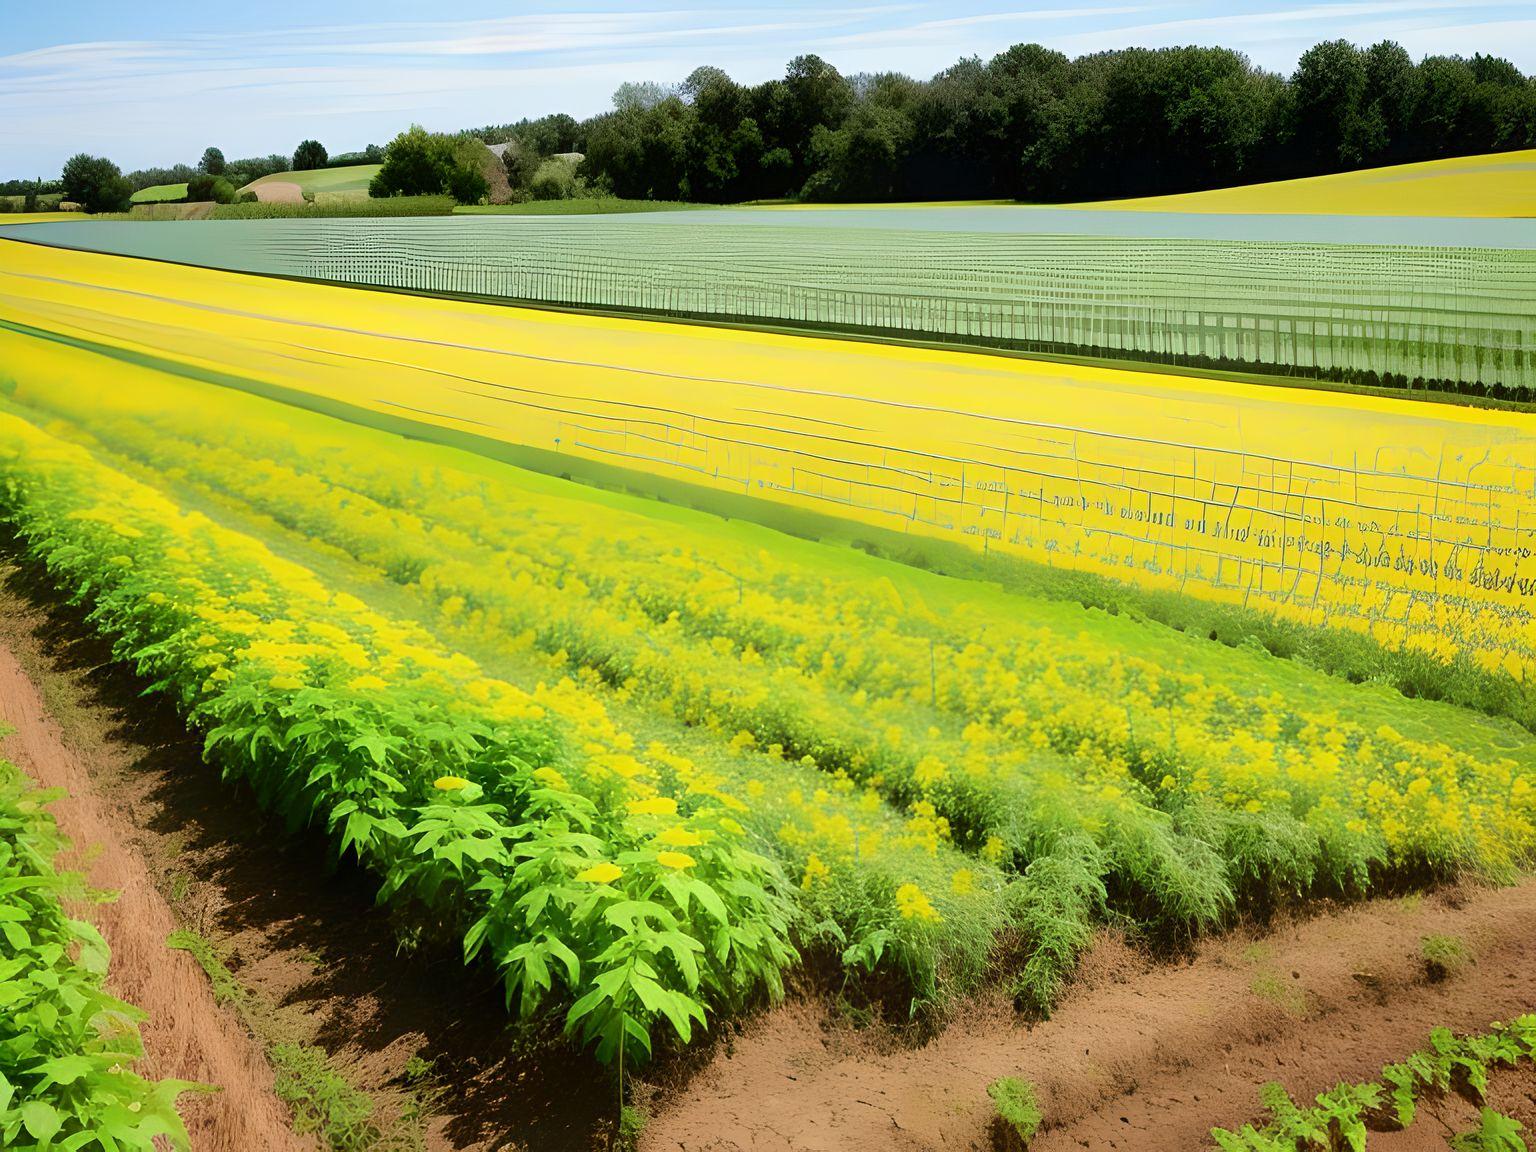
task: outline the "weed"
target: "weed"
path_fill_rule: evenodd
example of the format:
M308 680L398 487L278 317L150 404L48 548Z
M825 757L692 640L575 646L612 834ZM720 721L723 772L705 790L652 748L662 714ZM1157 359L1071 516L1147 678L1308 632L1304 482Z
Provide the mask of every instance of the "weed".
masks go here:
M359 1091L332 1068L324 1051L311 1045L284 1043L271 1047L269 1056L275 1068L274 1092L293 1111L293 1129L300 1135L314 1133L334 1152L368 1152L381 1140L381 1132L372 1121L376 1103L365 1094Z
M1023 1152L1039 1128L1042 1117L1033 1085L1026 1081L1013 1077L1003 1077L992 1081L986 1090L994 1105L995 1113L993 1125L995 1144L1006 1152Z
M1433 934L1421 938L1420 953L1426 967L1427 977L1432 982L1438 982L1455 973L1472 960L1471 952L1463 939L1457 935Z
M640 1137L650 1119L649 1113L642 1108L626 1104L621 1109L618 1126L617 1147L621 1152L632 1152L637 1148Z
M211 983L216 1003L221 1004L240 1004L246 1000L248 993L220 958L211 942L194 932L186 929L180 929L167 936L166 946L172 949L188 952L204 971Z
M1280 975L1273 971L1262 971L1254 976L1250 984L1250 990L1255 995L1276 1004L1293 1017L1304 1017L1306 1013L1305 995L1302 989L1295 984L1284 980Z

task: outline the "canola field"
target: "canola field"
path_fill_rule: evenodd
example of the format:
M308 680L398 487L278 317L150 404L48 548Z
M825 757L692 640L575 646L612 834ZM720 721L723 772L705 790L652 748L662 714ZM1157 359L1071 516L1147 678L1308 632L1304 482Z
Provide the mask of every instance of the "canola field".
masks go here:
M1157 212L1327 214L1362 216L1505 218L1536 216L1536 151L1523 151L1459 157L1285 181L1120 201L1103 201L1081 206L1089 208Z
M1248 607L1307 624L1353 628L1387 645L1518 675L1534 658L1536 590L1536 416L971 355L412 300L13 244L0 274L0 321L207 376L238 365L242 378L317 403L526 450L547 471L605 467L986 551Z
M1494 677L1522 676L1531 658L1533 417L1015 360L426 301L8 244L0 268L0 516L23 549L204 738L207 760L293 826L317 827L371 872L405 921L458 938L467 961L495 967L516 1015L557 1018L601 1059L639 1058L781 991L804 967L914 1009L948 1004L1001 970L1020 1005L1047 1012L1097 927L1108 920L1154 941L1186 940L1255 910L1454 877L1516 878L1536 854L1536 735L1512 721L1337 678L1247 644L1232 649L1140 619L937 573L753 523L741 509L778 510L1126 582L1371 636L1385 646ZM649 486L737 500L731 519L637 494Z

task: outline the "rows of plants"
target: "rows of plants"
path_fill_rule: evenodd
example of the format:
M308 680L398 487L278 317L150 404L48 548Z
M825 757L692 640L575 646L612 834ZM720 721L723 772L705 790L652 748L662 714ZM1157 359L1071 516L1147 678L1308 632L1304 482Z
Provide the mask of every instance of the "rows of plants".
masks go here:
M0 1146L18 1152L58 1149L74 1152L154 1152L167 1146L187 1151L191 1144L175 1104L180 1093L199 1086L175 1080L150 1081L132 1070L144 1053L139 1028L143 1013L105 991L110 954L107 943L92 925L68 914L64 904L88 898L83 878L54 867L64 843L46 806L61 794L36 789L14 765L0 759L0 998Z
M0 418L0 511L50 578L91 609L89 617L154 690L171 695L226 776L246 780L261 804L294 824L316 824L382 879L381 897L415 906L428 925L464 932L468 957L484 952L503 974L510 1002L531 1015L551 1000L572 1004L566 1023L610 1059L622 1045L646 1049L659 1021L685 1041L709 1009L780 991L782 970L793 960L785 879L777 865L753 850L731 812L739 803L680 762L634 756L593 698L567 684L526 690L482 675L475 662L445 648L418 626L380 616L354 597L333 593L302 568L282 561L257 541L222 528L13 416Z
M633 932L674 941L678 930L721 953L694 973L685 956L654 963L665 986L729 1007L754 991L777 992L779 970L793 958L789 937L829 946L850 968L896 971L919 999L974 984L1016 900L997 869L936 841L929 821L903 819L851 784L738 744L703 764L619 728L594 694L559 671L525 691L486 676L474 662L437 644L418 626L387 620L247 537L180 510L158 493L11 416L4 419L6 514L60 583L94 605L93 617L155 688L171 692L225 772L249 780L262 804L296 823L318 823L384 878L383 896L414 904L444 930L469 925L467 952L491 955L528 1012L537 1011L554 984L572 998L623 958L612 950L611 899L594 901L547 857L554 850L566 873L606 875L610 861L623 872L602 886L605 897L652 901L667 918L659 933L641 917ZM700 903L729 909L729 926L688 921ZM735 982L710 971L728 962L737 969ZM627 1014L649 1022L656 1015L632 1004ZM534 914L554 928L534 934Z
M1466 872L1505 878L1526 861L1533 844L1532 745L1521 730L1341 682L1255 653L1227 651L1129 622L926 577L850 554L780 541L768 552L769 535L655 507L644 516L622 501L197 386L169 385L149 404L115 393L18 391L18 397L78 423L118 451L333 547L435 603L438 627L464 637L509 636L558 663L589 668L627 699L833 777L811 806L840 788L886 799L935 854L952 839L974 859L1026 877L1010 903L1035 936L1036 954L1019 990L1043 1006L1105 904L1159 930L1197 931L1219 923L1239 903L1261 905L1314 892L1361 892L1385 877L1403 881ZM804 865L809 888L859 860L844 847Z
M1459 1135L1450 1142L1455 1152L1523 1152L1522 1126L1485 1105L1489 1071L1536 1058L1536 1014L1519 1016L1507 1024L1495 1023L1487 1034L1457 1037L1446 1028L1432 1030L1426 1046L1403 1061L1385 1066L1379 1081L1340 1085L1317 1096L1314 1105L1298 1106L1280 1084L1267 1084L1261 1095L1270 1118L1260 1125L1246 1124L1237 1132L1214 1128L1211 1136L1222 1152L1310 1152L1315 1149L1366 1149L1368 1132L1401 1130L1411 1125L1425 1097L1454 1091L1463 1092L1482 1104L1477 1129Z

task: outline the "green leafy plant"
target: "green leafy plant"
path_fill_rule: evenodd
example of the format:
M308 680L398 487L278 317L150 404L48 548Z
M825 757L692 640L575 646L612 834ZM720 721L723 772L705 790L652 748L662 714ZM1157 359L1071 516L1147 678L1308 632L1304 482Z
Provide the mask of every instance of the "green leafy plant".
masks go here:
M130 1068L143 1055L138 1026L144 1014L104 991L110 949L95 928L64 913L62 902L85 896L81 877L55 871L52 861L63 845L45 805L62 794L33 789L15 766L0 760L0 950L0 1147L19 1152L59 1149L74 1152L155 1152L158 1137L181 1151L191 1146L175 1104L180 1093L204 1086L176 1080L146 1081Z
M1525 1127L1519 1122L1484 1105L1480 1110L1479 1127L1473 1131L1456 1135L1451 1141L1452 1152L1528 1152L1527 1145L1521 1134Z

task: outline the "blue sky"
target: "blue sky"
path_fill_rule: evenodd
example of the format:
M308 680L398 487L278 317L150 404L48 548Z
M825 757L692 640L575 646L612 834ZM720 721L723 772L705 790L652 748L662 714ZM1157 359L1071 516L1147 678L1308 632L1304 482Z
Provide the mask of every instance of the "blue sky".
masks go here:
M217 5L200 0L0 0L0 177L56 174L69 154L82 150L109 155L125 168L194 161L209 143L233 156L291 150L307 134L339 152L381 142L414 120L434 129L457 129L562 110L585 116L607 107L613 89L624 80L680 81L696 64L715 64L745 83L779 75L791 55L816 51L846 72L893 69L925 77L965 55L991 56L1013 43L1035 40L1073 54L1131 45L1220 44L1240 49L1266 67L1288 72L1304 47L1325 38L1397 39L1413 53L1494 51L1536 73L1536 0L1188 0L1176 4L1123 0L948 0L746 3L735 0L655 0L651 2L500 3L466 0L433 6L417 0L264 0Z

